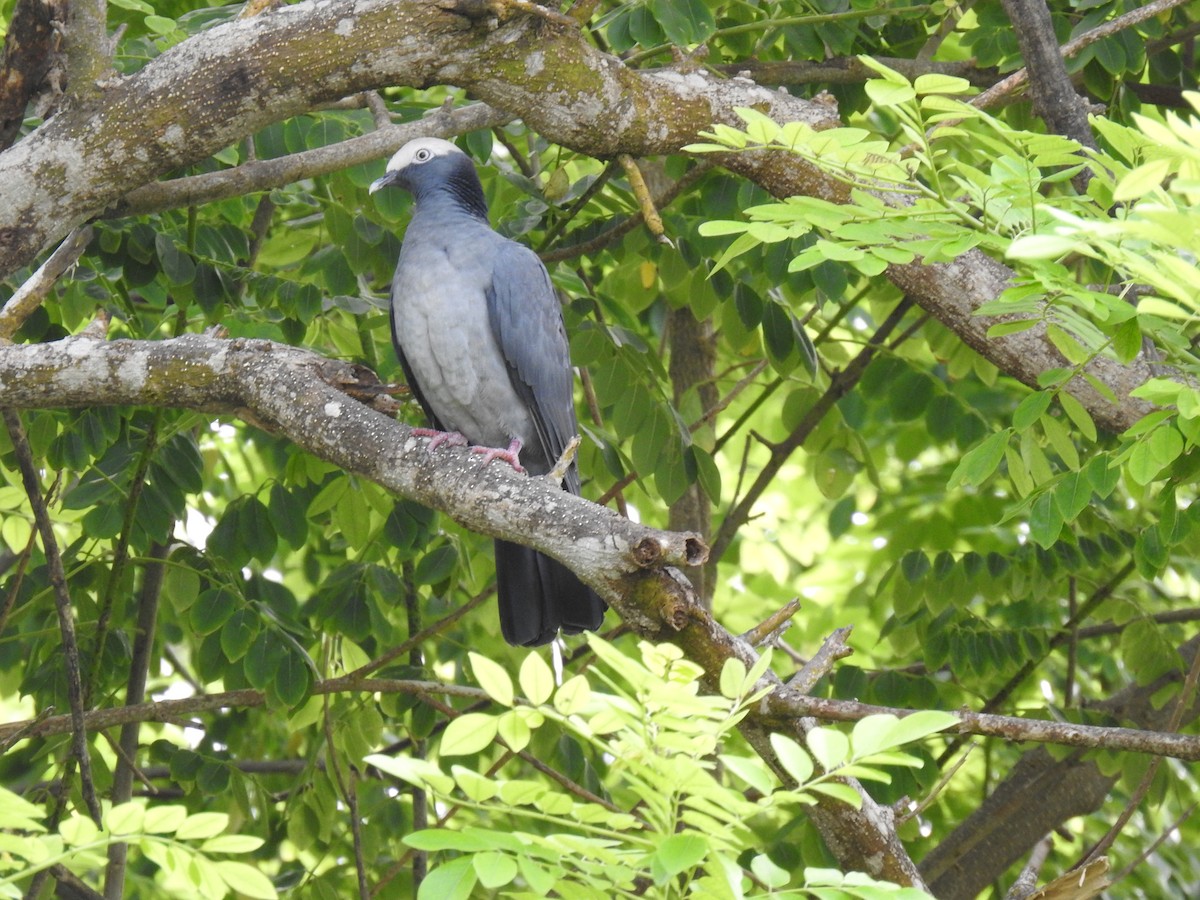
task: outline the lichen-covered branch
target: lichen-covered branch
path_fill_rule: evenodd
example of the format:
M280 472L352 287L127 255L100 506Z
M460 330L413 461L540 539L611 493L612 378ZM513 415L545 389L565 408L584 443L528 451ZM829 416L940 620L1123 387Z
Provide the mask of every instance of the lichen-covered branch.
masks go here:
M643 633L669 632L682 604L693 600L669 574L669 567L699 564L708 552L696 535L656 531L632 522L607 509L564 492L550 480L522 476L503 466L480 466L477 456L451 447L428 454L426 441L412 435L410 429L346 396L330 384L354 384L353 366L270 341L219 339L199 334L162 341L103 341L80 336L49 344L0 346L0 408L49 408L106 405L147 405L235 413L253 423L279 431L299 447L400 495L445 512L471 530L525 543L562 560L615 606L625 619L640 622Z
M504 113L518 116L548 139L598 158L674 153L716 122L739 123L734 109L749 105L781 121L803 121L817 128L839 124L834 108L759 87L746 78L720 78L704 71L634 70L590 45L578 29L514 11L502 21L472 15L476 6L399 0L332 1L283 7L218 26L179 44L130 77L107 84L97 98L62 111L0 158L0 278L29 263L49 244L81 222L106 210L162 208L168 188L144 187L166 172L201 160L269 124L358 92L390 85L458 85ZM886 274L912 299L1006 373L1032 385L1041 371L1064 364L1040 327L993 341L986 332L996 320L973 313L1007 286L1012 270L976 250L949 264L892 266ZM719 162L779 197L802 194L844 201L846 186L788 153L776 152L724 154ZM1099 360L1088 369L1118 397L1114 404L1079 378L1068 387L1101 426L1122 431L1152 407L1127 395L1151 375L1145 359L1126 366ZM174 197L180 204L204 199L181 184Z

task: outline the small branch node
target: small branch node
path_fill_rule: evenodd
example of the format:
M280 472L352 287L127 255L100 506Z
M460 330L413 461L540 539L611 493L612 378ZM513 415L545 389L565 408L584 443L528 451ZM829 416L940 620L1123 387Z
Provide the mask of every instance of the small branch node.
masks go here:
M651 536L641 539L631 547L630 555L636 565L640 568L650 568L659 564L665 556L666 548L658 538Z
M546 477L554 481L557 485L561 486L575 459L578 449L581 444L581 439L579 435L574 435L566 446L553 467Z
M651 195L642 173L635 160L627 154L622 154L617 158L624 170L630 185L638 202L646 228L661 242L671 243L665 235L661 217Z
M790 688L805 694L809 693L821 678L827 675L837 661L853 654L853 650L846 643L852 631L852 626L845 626L837 629L825 639L817 652L786 685Z

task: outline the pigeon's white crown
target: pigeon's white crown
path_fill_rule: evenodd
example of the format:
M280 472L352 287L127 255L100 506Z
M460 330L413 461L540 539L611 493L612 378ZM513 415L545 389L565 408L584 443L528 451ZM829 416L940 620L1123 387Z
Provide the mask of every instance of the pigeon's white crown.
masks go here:
M408 142L395 153L388 163L385 170L388 173L399 171L412 164L425 162L436 157L442 157L456 155L464 155L462 150L452 143L443 139L431 137L422 137Z

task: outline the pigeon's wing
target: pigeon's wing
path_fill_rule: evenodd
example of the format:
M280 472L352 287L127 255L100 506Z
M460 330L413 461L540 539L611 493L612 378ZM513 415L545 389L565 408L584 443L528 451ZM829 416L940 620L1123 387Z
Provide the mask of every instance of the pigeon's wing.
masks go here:
M506 364L514 390L530 410L548 472L577 432L573 400L573 373L570 365L568 344L559 303L545 267L531 250L516 242L502 240L495 252L491 282L486 292L490 325ZM579 491L577 471L572 466L564 485L575 494Z

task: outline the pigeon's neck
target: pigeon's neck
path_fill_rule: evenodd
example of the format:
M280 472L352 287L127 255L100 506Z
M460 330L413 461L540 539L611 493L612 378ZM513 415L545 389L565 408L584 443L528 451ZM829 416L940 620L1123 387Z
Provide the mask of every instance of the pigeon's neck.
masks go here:
M416 196L418 209L432 210L450 208L466 213L488 224L488 207L481 185L473 167L468 167L453 172L442 182Z

